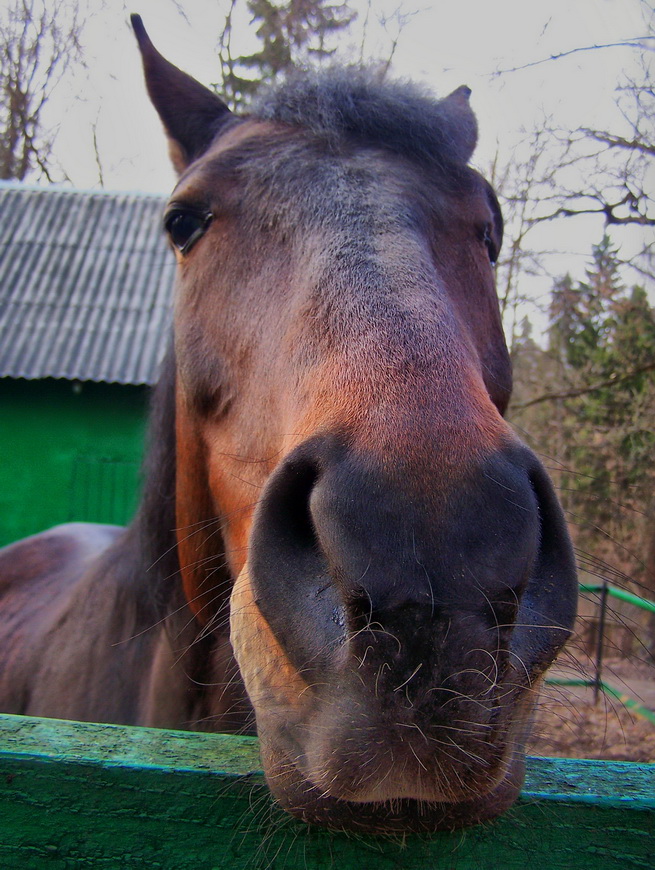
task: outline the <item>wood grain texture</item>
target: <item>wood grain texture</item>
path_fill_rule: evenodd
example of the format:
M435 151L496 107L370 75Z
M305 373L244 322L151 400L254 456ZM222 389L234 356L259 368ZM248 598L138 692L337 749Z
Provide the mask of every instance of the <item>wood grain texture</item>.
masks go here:
M524 793L514 809L496 822L462 832L392 841L379 838L361 838L309 828L293 820L273 806L259 768L256 739L249 738L0 716L0 867L4 870L99 868L182 870L294 870L330 870L334 868L434 870L579 870L655 868L655 766L558 759L531 759Z

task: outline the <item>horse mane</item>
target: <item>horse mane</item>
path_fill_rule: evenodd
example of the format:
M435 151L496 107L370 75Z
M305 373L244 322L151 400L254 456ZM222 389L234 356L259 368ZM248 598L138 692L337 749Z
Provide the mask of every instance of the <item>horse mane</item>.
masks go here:
M439 168L447 166L450 171L468 160L462 153L463 142L474 148L477 131L472 113L463 113L449 100L438 100L414 83L381 81L374 71L359 67L334 67L326 70L300 71L291 75L285 82L264 91L253 105L252 117L306 128L335 146L349 140L380 147L413 160Z
M172 600L179 588L178 575L180 570L175 531L176 446L175 439L175 357L171 340L161 366L160 376L151 396L143 465L141 495L136 513L127 531L131 551L137 555L138 563L132 570L134 581L147 595L148 603L158 617L163 617L170 608Z

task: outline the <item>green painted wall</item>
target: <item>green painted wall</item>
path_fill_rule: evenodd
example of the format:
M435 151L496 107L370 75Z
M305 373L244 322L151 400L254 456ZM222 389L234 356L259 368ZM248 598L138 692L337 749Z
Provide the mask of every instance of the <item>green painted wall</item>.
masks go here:
M77 520L123 524L128 521L134 508L137 493L147 405L147 389L143 387L89 383L81 384L51 379L36 381L4 379L0 380L0 546L59 523Z

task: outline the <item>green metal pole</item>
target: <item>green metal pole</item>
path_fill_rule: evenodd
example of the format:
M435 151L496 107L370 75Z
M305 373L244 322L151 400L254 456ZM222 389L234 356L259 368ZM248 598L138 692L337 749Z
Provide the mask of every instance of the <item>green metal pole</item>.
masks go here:
M606 584L607 588L607 594L618 599L625 601L633 605L651 612L655 612L655 602L606 583L601 584L580 584L579 587L580 592L601 592Z
M599 609L600 607L597 635L596 655L594 689L594 704L598 703L599 698L602 687L602 669L604 638L605 623L606 617L608 589L607 581L603 580L602 588L600 594Z
M616 587L611 586L607 589L609 594L616 598L627 602L645 610L655 613L655 602L649 600L629 592Z
M655 713L642 705L630 697L603 681L602 688L605 693L610 695L619 700L622 705L655 725Z

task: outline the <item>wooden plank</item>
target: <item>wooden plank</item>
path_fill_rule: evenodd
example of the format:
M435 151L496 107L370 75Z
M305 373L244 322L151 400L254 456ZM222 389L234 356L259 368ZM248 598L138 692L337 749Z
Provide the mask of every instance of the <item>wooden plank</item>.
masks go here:
M353 836L309 828L287 817L271 803L259 766L256 740L249 738L0 716L0 867L7 870L98 868L134 870L265 870L331 870L335 868L425 870L523 870L527 867L575 870L655 868L655 765L531 758L524 793L515 808L498 821L451 834L391 840Z

